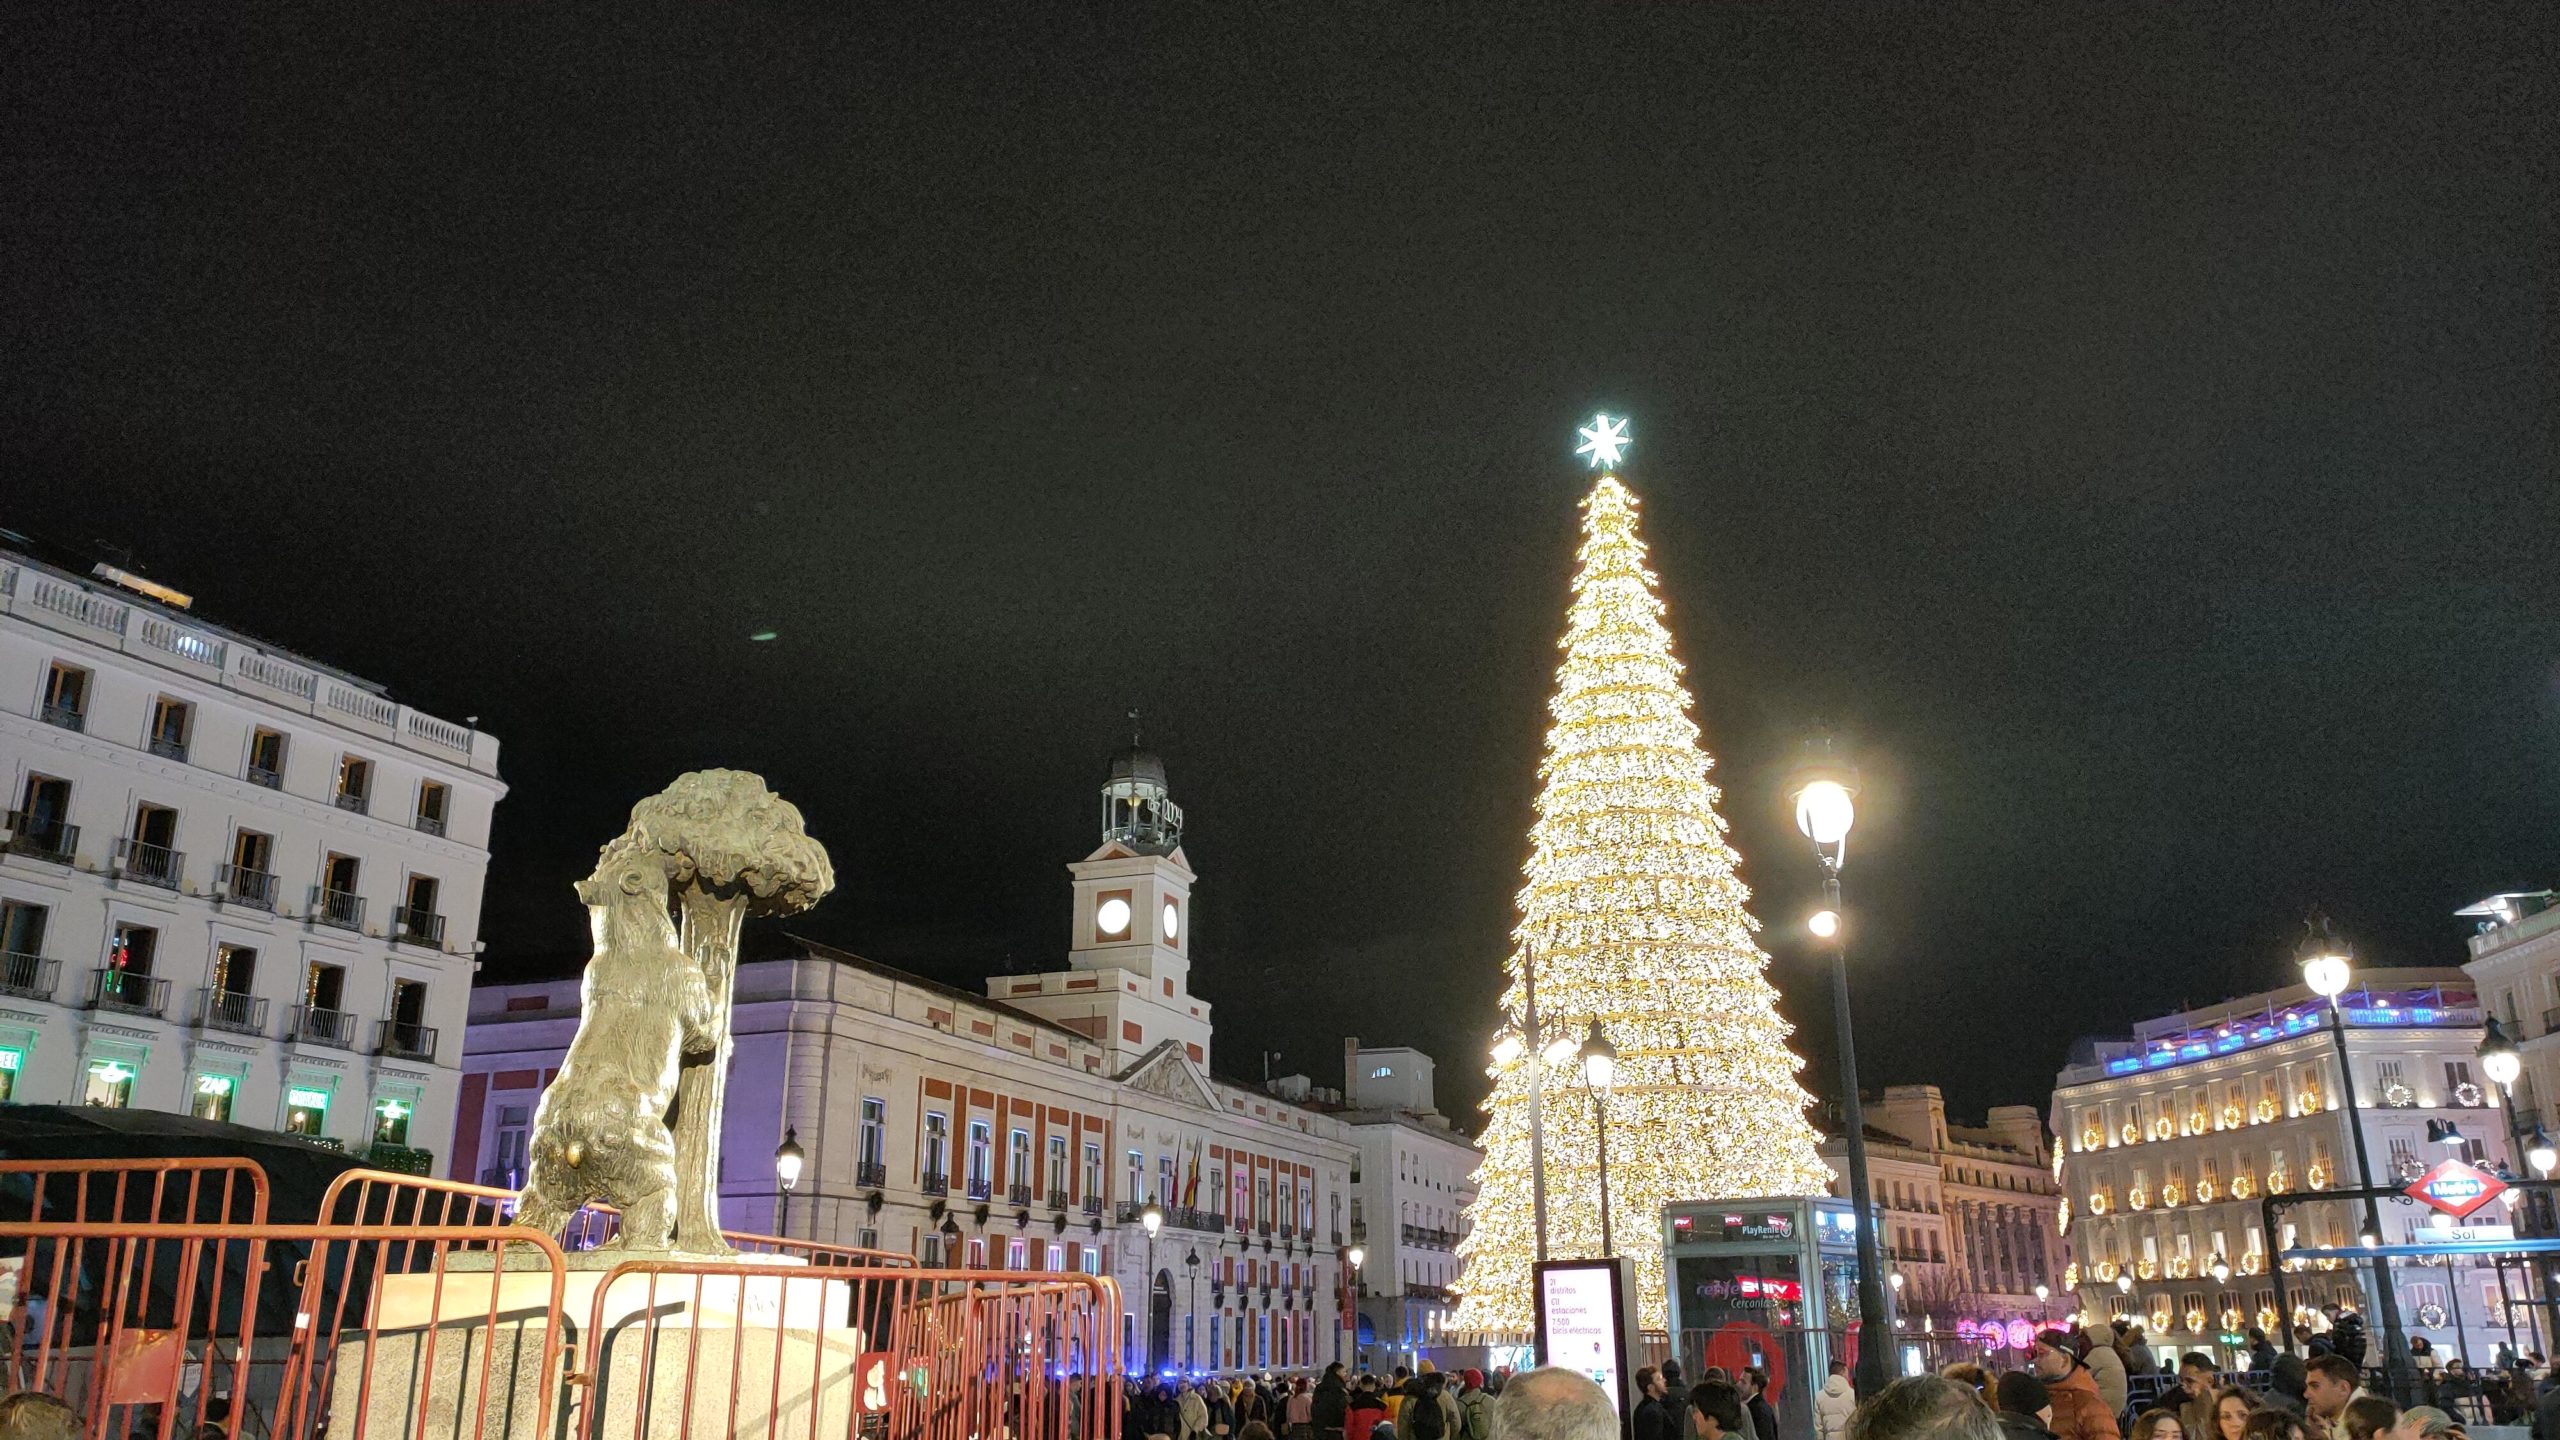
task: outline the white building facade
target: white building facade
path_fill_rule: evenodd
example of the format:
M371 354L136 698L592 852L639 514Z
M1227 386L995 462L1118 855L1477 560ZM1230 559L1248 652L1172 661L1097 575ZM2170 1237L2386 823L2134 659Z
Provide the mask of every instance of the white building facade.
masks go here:
M2088 1043L2058 1078L2052 1109L2071 1263L2065 1275L2087 1315L2133 1317L2163 1355L2197 1348L2232 1358L2222 1337L2258 1325L2273 1335L2334 1302L2376 1319L2370 1267L2334 1259L2291 1262L2285 1275L2286 1312L2279 1314L2269 1255L2278 1248L2355 1247L2364 1223L2361 1201L2317 1201L2289 1208L2273 1245L2262 1227L2262 1198L2355 1187L2355 1151L2326 1003L2300 985L2142 1022L2129 1041ZM2366 1185L2404 1185L2450 1155L2494 1167L2506 1161L2505 1119L2474 1060L2484 1017L2470 979L2459 969L2363 970L2340 998L2350 1073L2371 1165ZM2392 1263L2396 1299L2408 1333L2483 1365L2507 1336L2496 1272L2486 1264L2427 1268L2405 1260ZM2403 1244L2431 1222L2432 1211L2393 1199L2380 1205L2384 1239ZM2429 1121L2452 1122L2464 1139L2455 1146L2428 1140ZM2506 1223L2503 1200L2466 1223ZM2213 1278L2217 1258L2229 1268L2227 1281Z
M1345 1042L1344 1121L1359 1149L1350 1234L1364 1252L1358 1275L1361 1361L1380 1373L1427 1358L1444 1370L1482 1362L1482 1346L1459 1344L1445 1326L1456 1303L1457 1243L1468 1233L1482 1151L1436 1109L1434 1063L1425 1053L1406 1047L1362 1047L1356 1038Z
M377 686L203 622L166 588L83 575L63 558L0 550L0 754L7 766L6 841L0 841L0 1100L154 1109L303 1134L408 1170L425 1169L451 1136L491 817L503 793L494 738L392 702Z
M2457 912L2479 923L2467 942L2470 958L2463 966L2481 999L2518 1048L2521 1070L2515 1084L2515 1127L2529 1132L2535 1124L2560 1128L2560 1112L2550 1112L2550 1099L2560 1096L2560 905L2552 891L2498 895Z
M1340 1118L1210 1074L1208 1004L1189 993L1190 873L1159 764L1135 752L1117 760L1103 846L1070 868L1074 899L1067 969L1041 975L993 977L984 996L934 983L829 947L793 939L788 957L739 965L720 1183L725 1227L916 1255L928 1264L1113 1275L1121 1287L1130 1368L1179 1372L1314 1368L1350 1354L1350 1319L1343 1282L1355 1147ZM520 1186L532 1109L576 1029L579 985L565 979L475 991L452 1176L495 1185ZM787 1133L807 1153L802 1180L787 1196L775 1183L774 1152ZM1152 1237L1142 1222L1152 1204L1164 1221Z

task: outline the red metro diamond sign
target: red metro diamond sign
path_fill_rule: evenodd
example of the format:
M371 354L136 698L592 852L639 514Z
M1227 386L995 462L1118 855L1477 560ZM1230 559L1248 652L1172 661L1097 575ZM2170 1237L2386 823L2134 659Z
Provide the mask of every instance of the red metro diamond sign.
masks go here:
M2502 1194L2509 1187L2495 1175L2459 1160L2446 1159L2406 1187L2403 1193L2458 1220L2464 1219Z

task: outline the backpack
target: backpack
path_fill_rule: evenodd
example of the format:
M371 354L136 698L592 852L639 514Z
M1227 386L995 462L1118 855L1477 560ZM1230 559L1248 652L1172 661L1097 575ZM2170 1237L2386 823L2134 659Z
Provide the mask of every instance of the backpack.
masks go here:
M1481 1388L1465 1395L1459 1402L1463 1418L1463 1440L1492 1440L1488 1398Z
M1447 1440L1446 1419L1442 1411L1438 1394L1426 1391L1411 1398L1405 1408L1409 1433L1404 1440Z

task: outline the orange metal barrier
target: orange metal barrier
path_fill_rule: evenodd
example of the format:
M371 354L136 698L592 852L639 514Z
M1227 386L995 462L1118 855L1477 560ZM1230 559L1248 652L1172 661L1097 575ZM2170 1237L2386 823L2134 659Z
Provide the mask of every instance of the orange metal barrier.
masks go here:
M455 1411L455 1395L520 1397L538 1432L552 1413L562 1334L555 1322L508 1350L487 1342L513 1320L503 1302L529 1292L536 1315L557 1318L563 1303L564 1256L549 1237L518 1229L387 1226L176 1225L0 1223L0 1268L15 1272L34 1354L20 1385L60 1396L81 1413L90 1436L362 1435L380 1371L394 1372L417 1405L398 1433L485 1437L517 1434L516 1412ZM264 1285L270 1252L306 1255L296 1287ZM353 1424L330 1425L332 1405L343 1396L357 1400ZM277 1381L254 1385L251 1356L264 1351ZM517 1375L529 1352L535 1358L529 1386ZM360 1352L352 1370L342 1358L351 1343Z
M263 1169L253 1161L236 1157L158 1157L108 1160L0 1160L0 1218L115 1223L266 1223L270 1187Z

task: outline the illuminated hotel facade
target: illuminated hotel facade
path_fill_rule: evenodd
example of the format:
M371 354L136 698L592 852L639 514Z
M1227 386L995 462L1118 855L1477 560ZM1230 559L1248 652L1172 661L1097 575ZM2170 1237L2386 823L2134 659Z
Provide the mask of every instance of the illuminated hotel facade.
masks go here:
M2265 1196L2354 1188L2355 1149L2325 1003L2301 984L2137 1023L2129 1040L2081 1042L2058 1079L2051 1107L2070 1287L2085 1318L2130 1317L2163 1356L2196 1348L2231 1356L2223 1336L2305 1319L2325 1303L2348 1304L2374 1321L2371 1267L2331 1259L2291 1262L2284 1278L2288 1315L2279 1316L2260 1204ZM2448 1156L2496 1167L2507 1161L2506 1116L2475 1058L2484 1016L2472 980L2458 968L2362 970L2339 1002L2374 1185L2407 1183ZM2407 1333L2483 1365L2509 1337L2497 1271L2487 1264L2436 1267L2398 1259L2390 1269ZM2287 1210L2279 1246L2353 1248L2363 1226L2361 1201L2314 1201ZM2396 1199L2381 1204L2384 1238L2407 1242L2436 1212ZM2464 1138L2456 1145L2429 1141L2430 1122L2451 1122ZM2465 1221L2472 1226L2507 1223L2503 1200ZM2227 1281L2214 1279L2217 1258L2229 1267Z

